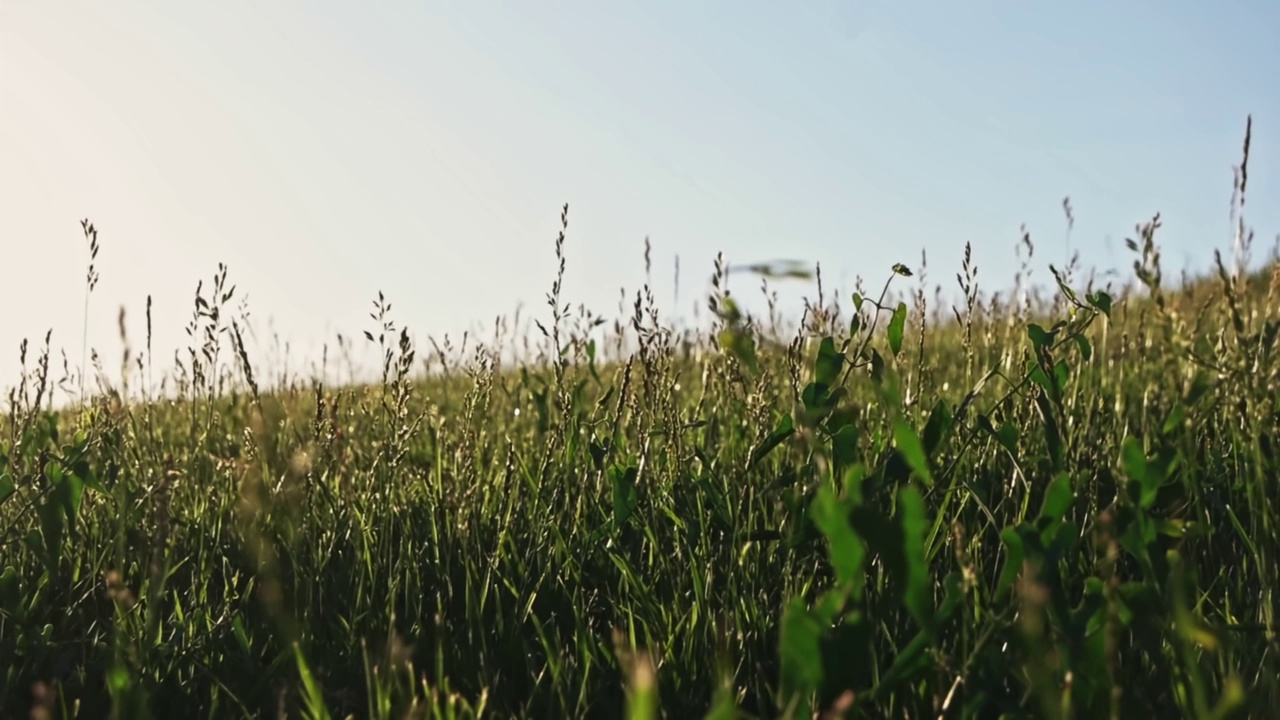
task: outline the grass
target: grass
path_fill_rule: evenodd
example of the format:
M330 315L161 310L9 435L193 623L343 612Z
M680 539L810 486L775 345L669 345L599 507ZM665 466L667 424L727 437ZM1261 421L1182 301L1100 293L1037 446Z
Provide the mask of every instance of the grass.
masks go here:
M149 344L125 366L143 399L109 386L77 406L55 412L47 338L12 394L0 431L0 690L4 717L814 717L1269 717L1280 704L1275 583L1280 554L1276 429L1280 426L1280 274L1209 276L1173 289L1161 279L1156 218L1136 233L1134 280L1121 289L1082 286L1074 267L1053 271L1057 291L1016 300L981 293L970 253L957 277L965 302L954 310L929 301L923 267L886 269L884 290L809 304L794 334L742 314L718 259L709 300L716 326L700 333L666 325L647 287L636 295L632 316L612 327L566 305L557 276L539 337L515 365L502 360L504 347L438 348L424 361L380 294L366 339L381 349L380 382L342 388L295 380L267 388L244 347L245 320L224 267L196 294L187 355L155 385ZM554 244L563 276L565 231ZM94 257L97 231L84 224Z

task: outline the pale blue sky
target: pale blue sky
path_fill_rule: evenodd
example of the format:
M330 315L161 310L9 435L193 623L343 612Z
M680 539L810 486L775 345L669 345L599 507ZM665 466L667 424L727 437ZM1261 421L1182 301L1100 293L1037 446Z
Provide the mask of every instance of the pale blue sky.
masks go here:
M1280 5L1271 0L1076 2L979 1L645 2L183 2L8 0L0 9L0 386L15 381L18 340L54 329L54 343L79 364L85 252L78 221L87 216L99 228L101 281L91 304L90 338L113 373L120 363L115 316L125 304L134 346L141 345L146 294L155 296L156 351L163 368L181 343L195 285L223 260L249 301L262 339L271 319L298 361L338 332L359 337L378 289L419 339L491 322L521 302L544 317L560 205L571 203L565 298L613 315L621 286L632 292L643 282L643 237L653 239L656 294L667 310L685 313L703 294L717 249L739 264L782 257L822 262L829 282L846 295L856 273L879 280L894 261L915 266L926 247L933 281L952 289L964 242L971 241L988 290L1012 281L1019 224L1026 223L1037 241L1037 274L1064 258L1063 196L1071 196L1077 221L1071 238L1088 266L1128 266L1123 237L1158 210L1169 273L1208 266L1214 247L1230 252L1228 203L1247 113L1254 115L1248 218L1260 236L1254 257L1263 258L1280 228ZM680 306L672 307L672 263L681 257ZM758 282L744 277L733 286L749 296Z

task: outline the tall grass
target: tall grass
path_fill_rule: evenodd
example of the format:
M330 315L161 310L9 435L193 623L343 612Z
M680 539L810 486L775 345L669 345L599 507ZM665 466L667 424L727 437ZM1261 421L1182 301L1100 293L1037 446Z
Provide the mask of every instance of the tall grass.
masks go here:
M1275 582L1280 552L1276 432L1280 422L1280 274L1247 276L1226 270L1173 289L1161 278L1157 218L1136 229L1133 281L1121 288L1080 284L1077 264L1051 269L1055 292L1003 295L983 293L969 248L957 279L963 306L931 304L920 266L885 268L882 290L807 303L799 328L745 315L724 281L731 268L718 258L711 283L712 328L679 331L665 321L647 285L615 324L570 306L562 292L569 207L554 247L560 266L533 344L511 365L502 335L463 354L447 343L422 356L380 293L364 340L380 349L379 382L340 388L294 380L268 388L245 348L246 321L224 267L196 291L186 356L174 362L172 398L154 391L150 344L124 369L144 387L142 401L107 383L83 405L53 412L48 340L11 394L0 432L0 690L4 717L882 717L1272 717L1280 704ZM766 276L808 271L756 266ZM1033 241L1020 242L1029 269Z

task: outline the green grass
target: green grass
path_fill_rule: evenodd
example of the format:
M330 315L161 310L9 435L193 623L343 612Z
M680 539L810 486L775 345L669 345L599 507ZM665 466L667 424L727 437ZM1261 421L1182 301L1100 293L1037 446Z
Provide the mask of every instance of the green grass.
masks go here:
M195 304L187 360L166 374L171 397L158 398L149 351L125 364L146 400L127 400L110 388L75 408L52 412L48 352L36 354L0 425L0 693L4 717L657 717L997 717L1268 717L1280 704L1275 582L1280 555L1276 430L1280 427L1279 276L1208 277L1185 289L1160 289L1154 226L1135 243L1137 283L1107 292L1059 275L1058 291L1020 303L982 296L967 252L958 309L930 307L919 267L885 269L886 289L807 308L803 327L783 336L740 314L718 260L710 300L717 326L699 334L666 326L646 289L615 331L568 310L557 277L536 346L514 367L498 362L498 347L472 348L463 362L441 351L421 378L416 350L379 295L368 340L382 349L381 382L355 388L296 382L267 390L249 360L224 267Z

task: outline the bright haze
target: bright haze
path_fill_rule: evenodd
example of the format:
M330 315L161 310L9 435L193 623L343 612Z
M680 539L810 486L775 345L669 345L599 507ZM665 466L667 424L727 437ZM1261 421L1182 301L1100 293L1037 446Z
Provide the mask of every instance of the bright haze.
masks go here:
M120 375L120 307L135 354L144 342L146 297L151 295L157 372L183 347L196 285L224 263L252 313L252 352L285 363L270 338L289 342L288 365L302 375L338 333L359 339L379 290L419 341L491 328L498 315L549 318L544 296L555 277L554 245L562 204L570 204L564 298L610 316L645 282L644 239L652 241L652 285L660 306L689 323L703 300L717 250L737 265L782 258L822 264L826 288L847 298L858 275L877 287L896 261L917 269L926 250L929 278L952 293L964 243L971 242L986 290L1006 289L1019 265L1013 251L1024 223L1036 244L1034 281L1078 250L1086 267L1127 269L1132 259L1122 240L1158 211L1167 275L1209 269L1215 247L1230 259L1232 166L1240 162L1246 115L1254 118L1246 219L1258 232L1254 260L1263 261L1280 226L1280 5L1271 0L1078 2L861 0L794 2L496 2L219 2L9 0L0 9L0 387L18 380L18 342L53 331L54 365L81 366L87 251L79 220L95 224L101 246L86 333L113 382ZM734 276L730 287L758 310L758 278ZM781 286L784 305L816 292L812 283ZM1069 195L1076 221L1069 237L1062 204Z

